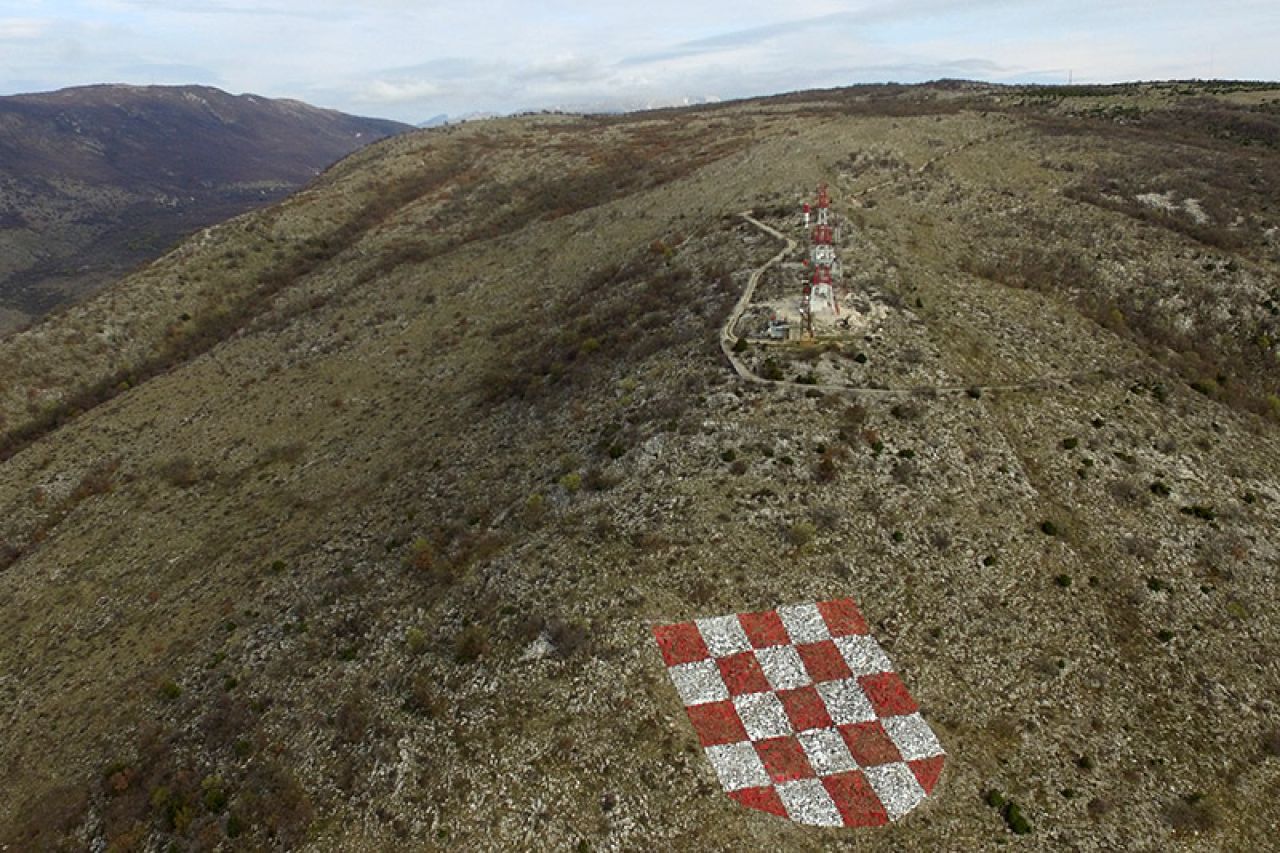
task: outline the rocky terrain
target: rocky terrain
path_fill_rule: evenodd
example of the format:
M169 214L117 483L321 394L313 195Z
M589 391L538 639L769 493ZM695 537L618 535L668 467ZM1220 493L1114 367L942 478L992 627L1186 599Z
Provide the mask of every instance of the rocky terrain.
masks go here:
M0 345L0 844L15 849L605 849L1265 849L1280 818L1280 620L1273 599L1280 554L1280 246L1280 87L1178 84L1041 90L944 85L847 89L620 117L540 116L486 121L399 136L361 150L282 203L207 229L139 272ZM874 831L809 829L735 806L719 789L649 633L655 624L846 596L856 599L949 756L935 796L896 825ZM785 298L804 247L797 211L822 180L833 187L847 284L868 320L860 338L745 347L738 357L770 382L742 382L719 349L722 329L747 281L786 246L741 211L800 244L761 273L758 299Z
M0 335L89 293L170 249L176 241L201 228L284 198L335 161L369 143L410 128L394 122L355 117L294 102L227 93L207 87L143 87L104 85L0 98Z

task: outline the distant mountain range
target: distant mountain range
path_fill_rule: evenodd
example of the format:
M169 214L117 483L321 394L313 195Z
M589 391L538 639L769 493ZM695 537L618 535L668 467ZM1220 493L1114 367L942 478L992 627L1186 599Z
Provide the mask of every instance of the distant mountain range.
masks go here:
M688 96L654 99L626 98L615 98L604 100L585 101L511 111L502 113L490 111L476 111L455 115L445 113L439 114L420 122L415 126L425 129L466 122L499 117L505 115L526 115L538 113L551 113L601 115L617 115L626 113L680 107L705 106L721 103L722 98L712 95Z
M103 85L0 98L0 334L94 290L138 264L153 259L180 238L200 228L278 199L304 184L328 165L370 142L412 129L397 122L356 117L291 101L228 93L209 87L146 87Z

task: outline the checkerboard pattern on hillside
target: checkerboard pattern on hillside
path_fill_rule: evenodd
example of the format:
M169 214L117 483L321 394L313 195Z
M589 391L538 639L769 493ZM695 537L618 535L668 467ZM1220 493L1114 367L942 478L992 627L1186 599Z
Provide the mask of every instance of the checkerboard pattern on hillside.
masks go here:
M944 751L852 600L843 599L660 626L653 631L671 678L706 753L728 796L745 806L815 826L878 826L902 817L934 790L945 760Z

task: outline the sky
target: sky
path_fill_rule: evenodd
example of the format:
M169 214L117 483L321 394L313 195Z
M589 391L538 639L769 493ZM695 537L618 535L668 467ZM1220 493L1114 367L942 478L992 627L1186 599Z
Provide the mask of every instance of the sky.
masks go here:
M0 95L99 83L204 84L239 93L294 98L343 111L419 123L437 116L547 109L631 109L872 82L919 82L946 77L1001 82L1058 83L1203 78L1280 80L1280 0L1164 0L773 0L644 0L581 2L521 0L340 0L0 0Z

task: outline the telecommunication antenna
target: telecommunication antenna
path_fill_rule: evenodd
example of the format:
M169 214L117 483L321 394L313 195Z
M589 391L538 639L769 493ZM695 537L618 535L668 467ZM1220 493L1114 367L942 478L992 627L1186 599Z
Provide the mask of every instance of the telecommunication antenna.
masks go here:
M837 232L830 209L831 203L828 187L825 183L819 186L816 206L811 208L808 204L804 204L804 218L806 230L810 228L811 212L816 210L816 221L810 232L810 259L813 267L806 261L806 275L803 284L800 308L802 334L811 339L815 337L813 321L815 300L825 304L839 317L839 301L833 278L833 268L837 261L836 248Z

